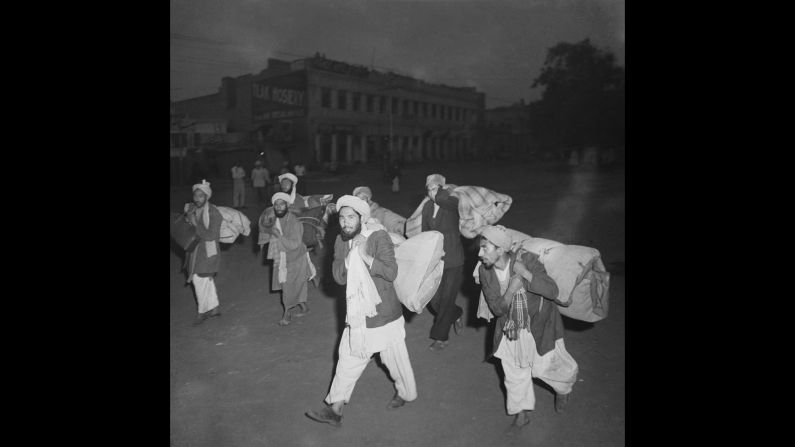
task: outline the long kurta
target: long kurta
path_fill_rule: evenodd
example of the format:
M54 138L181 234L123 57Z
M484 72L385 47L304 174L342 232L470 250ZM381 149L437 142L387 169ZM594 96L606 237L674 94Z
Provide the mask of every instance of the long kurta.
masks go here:
M510 254L509 268L512 273L515 262L522 262L533 275L532 281L522 280L523 286L527 292L527 301L530 318L530 331L536 344L539 355L543 355L554 349L556 340L563 338L564 334L563 322L554 300L557 296L558 290L557 286L547 273L537 254L525 251L517 261L515 253ZM490 309L497 318L491 353L496 352L503 338L502 328L507 320L510 305L503 300L498 278L493 268L487 269L481 265L479 273L483 293ZM541 300L547 301L543 306L539 305Z
M307 283L311 276L311 272L309 267L306 247L302 240L303 234L303 226L293 214L289 212L283 217L278 219L281 232L277 228L275 215L272 207L266 209L260 221L259 245L270 243L268 251L268 259L273 259L273 268L271 276L272 290L281 290L283 304L286 309L307 301ZM283 284L279 282L279 271L281 267L280 252L285 252L286 280Z
M209 226L205 226L200 212L196 220L196 234L201 240L194 250L186 258L186 267L189 279L194 274L205 277L217 273L220 265L220 249L219 245L220 233L223 218L220 212L214 205L208 203L204 206L209 206ZM211 256L207 256L206 242L214 243L216 255Z

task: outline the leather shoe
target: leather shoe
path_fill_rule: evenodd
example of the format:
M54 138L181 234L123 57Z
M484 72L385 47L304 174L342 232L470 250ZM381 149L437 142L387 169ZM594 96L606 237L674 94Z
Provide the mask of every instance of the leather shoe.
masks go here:
M390 401L387 406L388 409L396 409L402 407L407 402L396 393L395 395Z
M429 350L435 351L439 351L443 350L447 347L448 341L436 340L429 346Z
M207 317L205 318L217 317L221 315L220 308L217 306L210 311L206 313Z
M331 425L337 427L341 427L342 415L338 415L328 406L327 406L317 411L311 410L305 413L307 417L315 421L322 423L327 423Z
M454 330L456 334L456 335L460 335L463 329L464 325L462 320L460 316L454 323Z
M569 398L569 394L556 394L555 397L555 411L558 413L563 413L566 405L568 402Z

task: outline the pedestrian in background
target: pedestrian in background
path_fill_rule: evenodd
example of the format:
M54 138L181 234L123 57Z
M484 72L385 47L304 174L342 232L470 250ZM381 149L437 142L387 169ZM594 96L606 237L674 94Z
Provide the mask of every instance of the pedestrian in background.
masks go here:
M266 202L267 198L267 186L271 181L268 170L263 165L261 161L257 160L255 163L255 167L251 173L251 177L254 189L255 190L258 204Z
M401 170L399 162L395 161L392 167L391 173L392 187L392 192L399 192L400 188L400 184Z
M459 226L460 217L458 208L459 199L451 194L452 188L445 188L446 180L441 174L431 174L426 179L426 188L427 194L430 199L422 208L422 231L440 231L444 237L444 268L442 278L436 293L429 303L430 307L436 315L429 337L434 340L429 349L439 351L445 349L448 344L450 326L455 325L454 329L458 334L463 328L463 309L455 303L462 281L464 259L463 248Z
M316 275L316 271L308 255L307 249L302 240L303 236L303 226L293 213L288 212L288 206L291 199L286 193L280 192L273 195L272 200L273 207L266 209L259 221L259 245L268 244L267 259L273 260L273 270L271 274L272 289L281 291L284 313L278 324L282 326L289 325L293 316L300 317L309 313L309 308L307 302L307 282Z
M297 188L298 188L297 192L302 195L307 195L306 189L306 185L305 181L301 181L306 174L306 167L301 163L294 165L294 172L299 181L297 183Z
M246 208L245 203L245 184L244 180L246 176L242 163L237 162L231 169L233 181L233 207L237 209L240 208Z

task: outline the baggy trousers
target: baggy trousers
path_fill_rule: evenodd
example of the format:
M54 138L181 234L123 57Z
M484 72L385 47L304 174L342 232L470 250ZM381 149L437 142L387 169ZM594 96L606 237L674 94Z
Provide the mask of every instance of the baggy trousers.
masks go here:
M450 328L457 319L463 315L463 309L455 303L462 281L463 265L443 270L442 278L436 293L429 303L432 309L436 314L435 320L430 332L430 339L445 341L448 339Z
M387 368L391 377L394 381L398 396L407 401L414 401L417 397L416 384L405 342L405 333L403 316L397 321L400 326L396 336L390 336L391 340L379 343L383 349L372 353L378 352L382 361ZM370 360L370 356L363 358L351 355L351 351L349 339L349 328L345 327L338 350L339 358L333 380L325 402L329 404L341 401L348 403L356 383ZM383 328L375 328L376 331Z

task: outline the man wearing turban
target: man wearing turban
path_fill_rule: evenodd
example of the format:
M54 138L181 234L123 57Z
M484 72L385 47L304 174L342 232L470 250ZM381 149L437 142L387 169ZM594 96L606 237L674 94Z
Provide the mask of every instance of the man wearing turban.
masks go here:
M307 282L315 276L315 270L303 241L303 226L294 214L288 211L290 196L283 192L274 193L271 201L273 206L266 209L261 216L259 222L259 245L268 244L267 259L273 260L273 270L271 276L272 290L281 290L282 300L284 309L282 319L277 323L283 327L291 323L292 316L301 317L310 312L307 302Z
M405 342L405 322L393 283L397 276L398 268L392 241L382 225L370 219L370 206L364 201L354 196L344 195L336 202L341 230L335 242L332 272L336 283L346 286L346 327L343 332L338 349L339 358L333 380L325 401L326 405L319 410L306 412L307 416L316 421L341 426L343 405L349 402L354 386L374 353L379 353L381 359L395 382L396 393L387 405L387 409L396 409L417 398L416 385Z
M455 303L463 278L464 257L459 226L459 199L451 194L453 188L445 188L446 180L441 174L431 174L426 179L426 188L427 194L430 199L422 208L422 231L438 231L443 234L444 264L443 276L436 293L429 303L430 308L435 314L435 319L430 332L430 338L434 340L429 348L434 351L439 351L445 349L448 343L450 327L454 325L457 334L463 327L463 309Z
M298 210L308 208L308 204L305 197L297 193L297 189L298 179L296 175L288 172L278 176L281 191L289 196L289 200L288 204L291 209Z
M369 187L365 186L359 186L354 189L352 195L364 200L370 206L370 216L375 219L386 228L388 232L396 233L404 236L405 230L406 218L381 206L376 202L372 200L373 193Z
M200 241L196 248L186 256L186 268L189 282L193 284L197 299L198 309L198 315L194 324L198 325L210 317L220 316L219 303L214 278L219 270L220 262L219 242L221 225L223 218L219 210L209 202L212 192L209 183L204 179L201 183L193 185L193 202L185 204L185 210L187 219L195 228Z
M562 412L577 376L578 365L566 350L563 338L564 330L561 316L555 302L558 294L556 282L548 275L537 254L521 250L517 253L511 252L511 239L504 226L485 226L480 235L480 264L478 271L483 294L490 310L497 318L491 350L493 356L500 359L504 373L504 383L507 391L506 404L508 415L514 415L514 420L507 433L513 435L529 422L529 412L534 410L535 398L532 378L537 377L555 389L555 411Z

